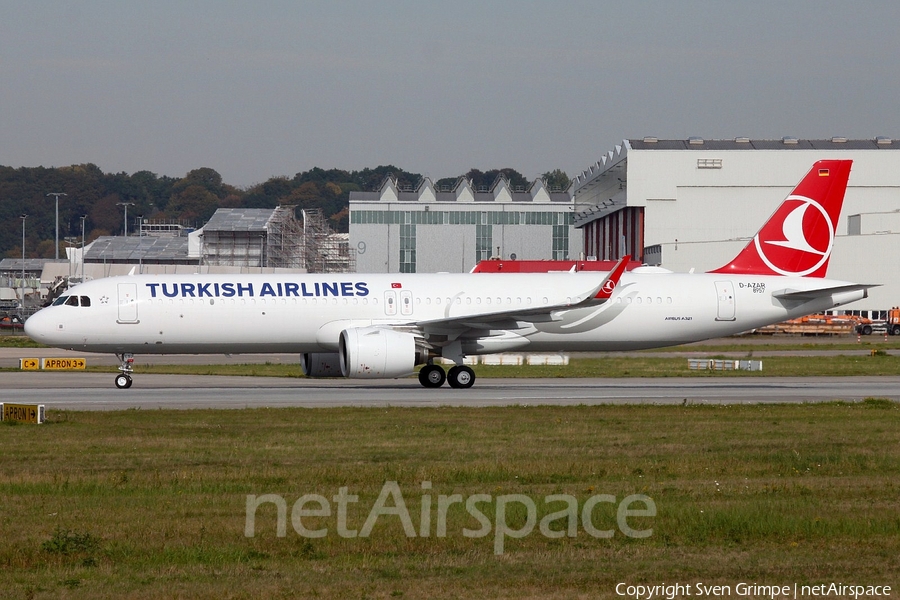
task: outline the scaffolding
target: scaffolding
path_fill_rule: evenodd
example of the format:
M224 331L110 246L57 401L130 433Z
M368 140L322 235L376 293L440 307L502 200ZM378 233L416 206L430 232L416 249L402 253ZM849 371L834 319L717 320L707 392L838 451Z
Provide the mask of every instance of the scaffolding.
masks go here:
M321 209L302 209L303 223L303 248L304 266L309 273L340 273L355 272L355 252L350 252L349 243L349 235L336 233L331 229L323 215Z
M295 206L284 205L273 209L218 209L203 230L202 263L207 265L303 269L311 273L342 273L355 271L355 253L349 252L349 235L336 233L330 228L320 209L307 209L302 211L303 219L302 225L295 217Z
M274 211L266 226L266 266L297 269L304 267L304 263L303 232L298 222L294 217L294 206L279 206Z

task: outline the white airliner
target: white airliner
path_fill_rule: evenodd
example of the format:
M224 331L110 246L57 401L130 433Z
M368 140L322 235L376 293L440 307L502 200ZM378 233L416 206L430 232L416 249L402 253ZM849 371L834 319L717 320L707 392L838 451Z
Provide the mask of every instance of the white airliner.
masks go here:
M640 267L625 273L626 256L608 274L589 272L484 274L442 274L136 275L99 279L78 285L26 321L25 332L37 342L78 351L115 353L122 362L114 383L120 388L131 387L134 355L181 353L214 354L300 352L304 373L311 377L396 378L411 375L420 364L419 379L424 387L471 387L476 375L462 362L465 356L510 351L608 351L652 348L725 336L840 306L866 297L869 285L824 279L851 166L851 160L818 161L740 254L730 264L709 273L678 274L656 267ZM439 356L456 363L447 373L432 361Z

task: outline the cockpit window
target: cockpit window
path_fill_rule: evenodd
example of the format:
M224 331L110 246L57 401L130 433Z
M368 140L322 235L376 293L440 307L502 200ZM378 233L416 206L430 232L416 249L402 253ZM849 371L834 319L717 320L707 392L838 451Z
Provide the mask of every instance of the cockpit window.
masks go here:
M86 296L73 296L61 296L52 303L52 306L58 306L60 305L90 307L91 303L90 297Z

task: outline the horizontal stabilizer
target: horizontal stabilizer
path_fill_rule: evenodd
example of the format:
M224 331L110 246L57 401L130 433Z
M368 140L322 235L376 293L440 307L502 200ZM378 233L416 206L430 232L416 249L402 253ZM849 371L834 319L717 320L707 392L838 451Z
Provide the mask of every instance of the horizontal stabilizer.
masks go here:
M808 301L824 297L831 296L837 293L844 293L858 291L864 291L874 287L879 287L880 284L848 284L846 285L808 290L792 290L788 289L773 293L773 298L788 300Z

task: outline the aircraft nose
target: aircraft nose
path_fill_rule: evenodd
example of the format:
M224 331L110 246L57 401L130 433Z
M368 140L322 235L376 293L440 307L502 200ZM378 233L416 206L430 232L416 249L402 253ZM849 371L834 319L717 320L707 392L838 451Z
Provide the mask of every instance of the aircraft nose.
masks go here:
M40 343L46 343L52 330L52 326L45 310L40 310L27 319L24 324L24 331L27 336L33 340Z

